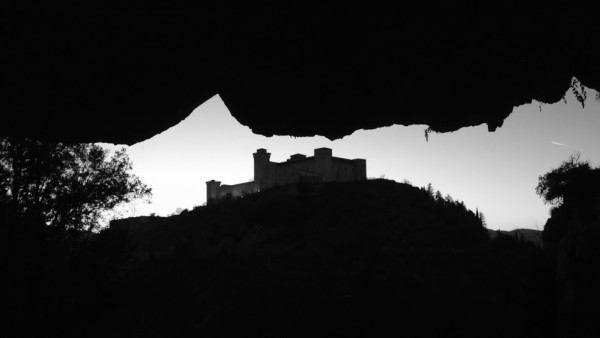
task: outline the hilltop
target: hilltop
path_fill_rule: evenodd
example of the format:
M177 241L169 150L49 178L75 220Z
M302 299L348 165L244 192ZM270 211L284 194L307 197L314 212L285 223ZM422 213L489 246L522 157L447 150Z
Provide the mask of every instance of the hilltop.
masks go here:
M54 253L63 263L40 269L41 285L35 284L33 295L43 295L47 285L61 285L53 299L35 298L36 313L25 312L12 323L35 321L48 331L63 335L171 337L198 336L285 336L289 337L328 336L378 337L383 336L478 336L518 337L552 333L552 273L545 255L535 245L500 234L492 241L479 217L460 203L445 199L437 199L424 189L384 179L342 183L304 184L276 188L202 207L171 217L141 217L114 221L109 228L75 251ZM58 324L66 316L74 323L67 332ZM15 282L14 288L24 287Z
M484 244L488 241L487 232L476 215L457 202L442 200L437 201L424 190L402 183L382 179L341 183L312 183L283 186L240 198L226 200L214 205L204 206L176 217L142 217L112 221L110 231L125 231L135 234L134 238L148 250L159 251L170 245L180 247L190 242L199 250L216 247L227 247L233 250L281 249L285 251L306 250L310 247L319 247L331 249L336 246L352 245L356 244L387 247L405 250L440 250L444 249L461 250Z

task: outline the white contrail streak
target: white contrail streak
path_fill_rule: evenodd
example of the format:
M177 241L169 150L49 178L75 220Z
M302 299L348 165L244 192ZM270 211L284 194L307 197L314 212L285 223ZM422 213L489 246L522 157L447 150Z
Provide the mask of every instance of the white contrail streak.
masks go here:
M578 150L568 145L561 143L553 141L551 141L552 144L563 147L568 148L577 152L578 152Z
M569 147L570 149L570 147L564 144L558 142L552 141L551 142L552 144L565 147Z

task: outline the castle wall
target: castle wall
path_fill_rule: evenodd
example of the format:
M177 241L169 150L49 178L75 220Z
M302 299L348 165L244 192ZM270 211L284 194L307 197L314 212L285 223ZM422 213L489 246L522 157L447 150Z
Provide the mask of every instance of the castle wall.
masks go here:
M301 154L292 155L288 161L279 163L270 161L270 153L261 148L254 155L254 181L232 185L221 185L221 182L212 180L207 182L207 202L215 201L228 195L236 197L276 186L281 186L301 182L315 182L350 181L366 179L366 160L362 159L349 160L332 156L332 150L328 148L319 148L314 150L314 156L308 157Z
M356 169L356 179L359 180L365 180L367 179L366 166L366 160L364 159L355 159L351 161L353 161Z
M358 170L355 163L351 160L342 159L338 158L334 158L332 162L331 171L332 171L333 181L352 181L358 179Z
M311 157L306 159L280 163L276 163L275 166L274 176L275 185L285 185L303 181L306 182L317 182L322 181L322 176L317 172L314 158Z
M265 188L290 184L302 181L317 182L323 181L327 182L332 181L349 181L366 179L366 161L362 159L350 160L336 157L332 157L331 149L325 148L320 148L314 150L314 156L310 157L294 159L279 163L268 162L268 166L257 166L263 170L259 176L263 178L263 182L262 187ZM261 168L267 168L266 170Z
M219 187L218 194L219 199L229 195L232 197L237 197L257 192L259 189L258 185L254 180L249 182L232 185L223 185Z

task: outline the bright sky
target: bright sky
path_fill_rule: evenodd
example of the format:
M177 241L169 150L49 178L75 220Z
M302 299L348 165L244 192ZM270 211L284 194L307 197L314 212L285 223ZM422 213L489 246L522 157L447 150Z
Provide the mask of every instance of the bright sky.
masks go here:
M557 166L576 150L580 151L582 160L590 160L595 166L600 164L600 102L594 99L596 92L588 90L588 99L584 109L570 92L566 95L567 104L561 101L553 105L540 105L536 103L517 107L496 132L489 133L485 125L462 129L454 133L431 134L427 143L424 136L425 126L395 126L366 131L360 130L340 140L330 141L323 137L298 138L286 137L269 138L253 134L250 129L238 123L231 115L220 98L216 96L195 109L190 116L174 127L150 139L126 148L133 163L134 173L153 190L152 204L138 203L127 216L148 214L167 215L179 208L191 208L206 202L206 181L215 179L227 184L245 182L253 178L253 153L259 148L266 148L271 154L271 161L283 161L295 153L312 154L314 148L329 147L337 157L367 159L367 177L383 177L400 182L407 180L416 186L426 186L430 181L435 189L463 201L468 208L483 211L490 229L543 228L550 210L535 193L538 176Z

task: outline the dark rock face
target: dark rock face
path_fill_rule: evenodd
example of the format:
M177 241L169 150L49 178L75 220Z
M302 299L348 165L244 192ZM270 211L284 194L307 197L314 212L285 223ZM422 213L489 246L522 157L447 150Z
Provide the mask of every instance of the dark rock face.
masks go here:
M26 135L61 141L135 143L177 124L201 103L218 93L240 123L263 135L284 134L302 136L319 134L336 139L361 128L367 129L396 124L427 124L435 131L445 132L486 122L491 131L500 126L515 106L537 100L548 103L562 99L574 75L585 86L600 90L599 49L596 39L600 24L587 7L550 5L546 2L487 2L475 5L466 2L426 3L396 8L319 5L315 7L284 5L257 8L251 5L228 8L219 4L198 4L188 7L167 4L111 7L82 4L69 6L21 1L3 5L0 26L2 85L0 107L4 118L0 124L0 135Z
M565 204L553 210L544 228L543 235L545 249L556 261L557 321L557 337L590 337L600 335L600 329L596 319L600 314L600 259L600 252L599 248L600 238L600 201L597 197L583 201L577 201ZM590 183L590 187L599 185Z

